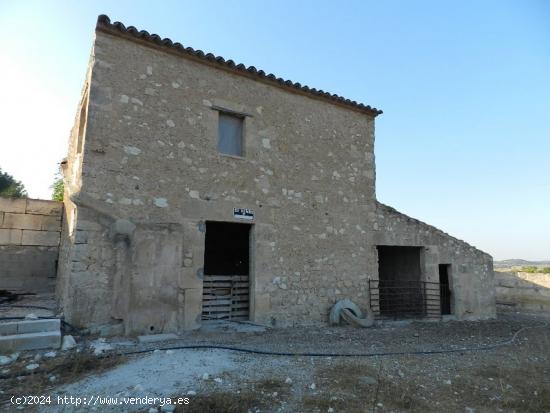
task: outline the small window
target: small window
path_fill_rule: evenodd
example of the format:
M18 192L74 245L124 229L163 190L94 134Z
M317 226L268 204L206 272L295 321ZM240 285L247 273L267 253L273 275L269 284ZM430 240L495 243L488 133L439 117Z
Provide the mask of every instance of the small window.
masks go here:
M219 112L218 139L218 152L225 154L239 156L243 156L243 117L233 115L221 112Z

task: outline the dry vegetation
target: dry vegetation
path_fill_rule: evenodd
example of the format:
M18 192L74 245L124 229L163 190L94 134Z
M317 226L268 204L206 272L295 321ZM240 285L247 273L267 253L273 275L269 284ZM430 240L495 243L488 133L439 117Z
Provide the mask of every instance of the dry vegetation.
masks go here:
M55 358L42 358L39 362L40 368L30 373L24 368L33 360L21 356L17 362L10 366L7 373L0 375L0 387L2 392L0 396L0 405L6 403L12 395L41 395L50 393L53 388L65 383L71 383L87 375L98 374L126 361L124 357L107 357L99 358L90 353L84 352L71 352Z
M351 359L329 367L318 367L314 374L318 391L308 391L301 388L293 390L285 386L284 381L272 381L267 387L269 391L261 392L262 383L248 383L242 386L238 392L214 390L190 398L190 404L175 410L180 413L214 412L219 413L274 412L348 412L352 413L375 412L476 412L550 412L550 366L547 361L544 365L534 365L529 363L524 367L507 368L496 364L472 368L457 368L450 385L431 376L406 376L412 373L409 368L404 368L404 378L394 374L393 369L384 370L385 362L358 364ZM415 363L422 363L421 359L409 359ZM275 391L278 396L271 396Z
M276 410L282 405L281 400L291 396L291 386L280 379L263 379L258 381L244 381L235 389L230 392L226 391L212 391L207 394L195 396L191 397L191 403L186 406L179 406L176 410L177 413L216 413L222 412L231 413L244 413L255 410L264 411L271 411Z

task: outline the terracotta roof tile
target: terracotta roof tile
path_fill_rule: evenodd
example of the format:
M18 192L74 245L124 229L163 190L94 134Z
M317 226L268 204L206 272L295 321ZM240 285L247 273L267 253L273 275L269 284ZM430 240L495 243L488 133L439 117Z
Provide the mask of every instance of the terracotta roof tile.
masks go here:
M123 23L119 22L112 23L109 17L105 15L99 15L97 21L96 30L102 31L114 34L121 34L150 43L162 48L168 48L173 51L196 58L215 65L219 65L232 71L242 74L246 74L276 85L283 88L289 88L293 90L307 93L335 103L351 107L354 109L376 116L382 113L382 111L370 106L330 93L277 77L273 74L269 74L252 66L247 67L243 64L237 64L232 60L226 60L220 56L216 56L211 53L205 53L201 50L196 50L190 47L184 47L181 43L175 42L167 38L162 38L156 34L150 34L146 31L142 30L140 31L133 26L126 27Z

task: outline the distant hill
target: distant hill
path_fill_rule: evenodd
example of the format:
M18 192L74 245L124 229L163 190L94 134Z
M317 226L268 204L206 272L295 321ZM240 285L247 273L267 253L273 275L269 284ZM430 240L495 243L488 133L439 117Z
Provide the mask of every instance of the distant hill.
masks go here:
M513 267L534 266L550 266L550 260L546 261L531 261L520 259L509 259L505 260L499 261L494 261L494 268L509 268Z

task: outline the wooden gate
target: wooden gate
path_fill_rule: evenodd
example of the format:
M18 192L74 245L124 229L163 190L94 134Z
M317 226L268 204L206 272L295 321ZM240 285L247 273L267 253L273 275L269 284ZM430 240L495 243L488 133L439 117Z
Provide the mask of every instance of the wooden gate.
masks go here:
M249 275L204 275L203 282L203 301L202 320L218 319L241 320L249 320Z

